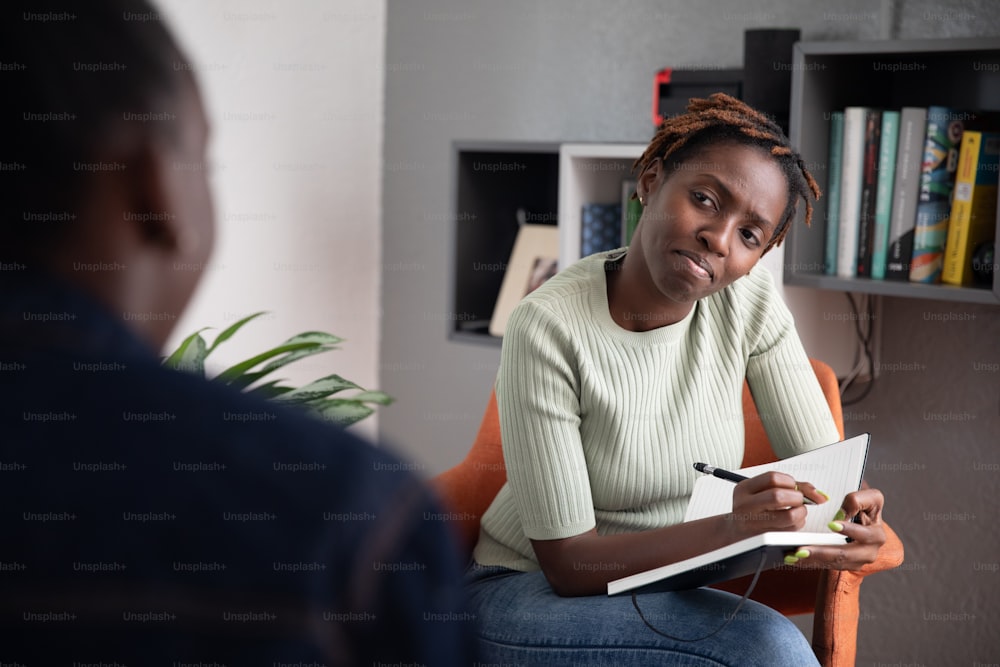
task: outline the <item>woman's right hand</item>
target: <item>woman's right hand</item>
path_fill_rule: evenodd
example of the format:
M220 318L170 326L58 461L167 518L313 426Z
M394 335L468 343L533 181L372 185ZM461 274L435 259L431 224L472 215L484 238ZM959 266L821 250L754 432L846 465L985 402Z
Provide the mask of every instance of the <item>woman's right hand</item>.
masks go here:
M726 516L731 527L734 541L769 531L790 531L802 529L808 514L803 499L808 498L818 504L826 502L828 498L816 490L812 484L797 481L788 474L771 471L737 483L733 492L733 511Z

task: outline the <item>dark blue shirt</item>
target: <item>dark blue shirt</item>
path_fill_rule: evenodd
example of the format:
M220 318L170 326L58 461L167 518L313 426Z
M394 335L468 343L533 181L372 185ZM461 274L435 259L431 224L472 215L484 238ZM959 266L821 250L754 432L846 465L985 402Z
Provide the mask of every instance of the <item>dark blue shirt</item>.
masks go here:
M43 279L6 279L0 287L0 631L0 663L31 665L335 665L421 664L462 666L473 662L472 620L465 609L457 561L448 528L412 465L303 413L250 397L200 378L162 368L156 355L126 328L123 315L108 312L84 296Z

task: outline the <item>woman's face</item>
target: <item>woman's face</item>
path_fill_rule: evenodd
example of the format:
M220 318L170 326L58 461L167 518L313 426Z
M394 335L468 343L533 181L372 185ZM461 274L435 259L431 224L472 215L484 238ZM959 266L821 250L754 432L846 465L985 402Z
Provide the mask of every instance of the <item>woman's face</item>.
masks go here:
M650 165L640 176L637 189L645 204L637 235L642 256L654 285L667 299L680 303L689 303L720 290L748 273L760 258L779 223L788 199L787 181L778 163L763 149L732 143L724 143L705 147L671 172L660 159Z

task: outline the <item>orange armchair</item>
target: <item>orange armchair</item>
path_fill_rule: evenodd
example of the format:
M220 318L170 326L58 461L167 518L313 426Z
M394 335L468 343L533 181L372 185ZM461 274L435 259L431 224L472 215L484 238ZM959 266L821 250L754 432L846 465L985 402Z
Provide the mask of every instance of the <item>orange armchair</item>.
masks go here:
M857 629L859 614L859 587L864 577L872 573L896 567L903 562L903 545L892 529L885 525L887 541L880 551L878 559L857 572L780 568L762 573L751 598L768 605L787 616L814 613L812 645L822 665L829 667L844 667L855 664ZM492 392L473 447L462 462L434 478L432 482L444 505L454 516L453 526L464 554L469 556L478 538L480 519L506 480L496 399ZM746 441L743 468L776 460L746 383L743 396ZM811 360L842 437L844 433L842 411L837 379L832 369L822 361ZM716 585L721 589L742 595L749 583L749 577L745 577Z

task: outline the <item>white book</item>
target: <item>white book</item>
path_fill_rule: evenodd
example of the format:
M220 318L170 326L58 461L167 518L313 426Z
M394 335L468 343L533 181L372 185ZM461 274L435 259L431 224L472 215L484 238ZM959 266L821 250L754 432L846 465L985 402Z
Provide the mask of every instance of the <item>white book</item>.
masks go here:
M700 555L609 582L607 595L614 595L640 588L650 591L681 590L729 580L752 573L759 567L764 570L783 564L785 555L791 550L808 545L836 545L846 543L846 537L829 529L826 525L834 519L846 495L860 488L871 435L867 433L777 462L732 471L749 478L770 471L784 472L798 480L812 483L816 488L830 494L830 500L821 504L807 507L808 514L803 530L766 532ZM734 483L705 474L696 481L684 520L690 521L731 512Z
M864 171L865 132L867 107L847 107L844 111L844 120L839 211L837 265L836 276L843 278L851 278L857 276L857 253Z

